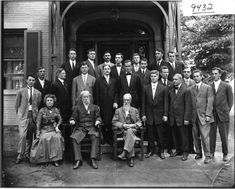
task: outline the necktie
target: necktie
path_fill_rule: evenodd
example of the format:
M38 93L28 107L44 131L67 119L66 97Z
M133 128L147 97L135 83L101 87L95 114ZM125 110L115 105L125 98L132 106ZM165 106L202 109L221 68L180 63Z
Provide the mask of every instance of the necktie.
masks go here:
M145 72L146 71L142 70L142 74L145 74Z
M198 94L199 89L198 85L196 85L196 90Z
M175 70L175 65L176 64L172 63L173 70Z
M166 79L164 79L164 83L163 83L165 87L166 85Z
M86 76L84 74L83 79L84 84L86 84Z
M152 87L153 98L154 100L156 87L154 84Z
M106 81L109 85L109 77L106 77Z
M175 94L177 94L179 87L175 86L174 89L175 87Z
M189 86L189 80L185 80L187 81L185 82L187 87Z
M30 87L30 95L29 102L31 106L32 104L32 87Z

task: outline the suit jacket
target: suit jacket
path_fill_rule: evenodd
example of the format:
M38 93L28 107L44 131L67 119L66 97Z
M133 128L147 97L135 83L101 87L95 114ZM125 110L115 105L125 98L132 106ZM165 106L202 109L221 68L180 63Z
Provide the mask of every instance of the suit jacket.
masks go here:
M182 74L183 73L184 65L182 62L177 62L176 60L175 64L175 68L174 70L169 62L166 62L165 66L166 65L168 67L169 71L169 78L168 76L169 80L171 80L172 82L174 74L178 73Z
M113 78L110 77L109 81L109 85L107 82L104 76L102 76L96 80L95 89L95 104L99 106L100 108L101 116L104 124L110 124L112 120L114 112L113 105L114 102L118 103L117 84L117 80Z
M26 126L27 122L28 115L29 99L28 90L26 86L25 88L21 88L17 93L16 97L15 108L16 113L19 126ZM36 120L39 109L38 110L41 100L41 92L34 88L32 96L32 109L33 119L36 123Z
M55 108L56 106L60 111L60 113L62 117L63 122L67 122L70 117L71 113L71 103L70 98L67 87L67 83L65 82L64 81L64 86L57 78L51 85L51 93L55 95L57 100L55 104Z
M87 111L82 101L75 106L75 107L71 116L70 120L74 120L76 124L76 126L73 131L72 135L70 137L75 139L79 144L81 142L88 132L89 135L95 135L97 138L99 135L99 133L95 127L95 122L98 121L102 122L100 115L100 111L98 106L93 104L89 104L88 109Z
M187 89L185 85L181 84L180 88L178 90L177 94L175 94L175 88L171 88L169 91L168 95L169 103L169 117L170 125L173 126L174 126L174 121L176 121L176 125L179 126L183 126L184 124L184 120L190 121L191 119L191 104L190 93L188 89Z
M72 84L73 78L79 75L80 66L78 62L79 61L76 61L76 65L74 69L72 70L69 59L67 62L61 65L61 69L62 67L66 72L66 81L68 89L69 94L71 95L72 89ZM68 97L71 98L71 97L72 96Z
M163 60L162 60L159 66L156 62L154 63L149 65L149 70L158 70L160 73L160 67L166 65L167 62Z
M103 67L105 63L106 62L103 63L99 65L98 66L98 77L102 77L104 75L103 72ZM116 64L110 62L110 67L112 67Z
M204 125L208 123L205 121L205 117L208 116L211 118L210 123L214 122L213 111L213 104L214 100L212 88L208 85L204 83L202 83L198 92L198 94L196 88L196 84L190 87L189 90L190 90L192 103L191 102L192 110L192 123L195 124L197 117L198 117L202 125Z
M88 69L88 74L96 78L100 77L99 76L98 71L98 67L94 61L94 64L95 70L89 60L87 60L85 61L88 65L89 71ZM80 73L81 75L81 70Z
M183 80L183 84L188 88L194 85L195 83L195 81L193 79L189 78L189 82L188 87L186 84L184 78Z
M150 72L147 68L144 74L142 72L140 68L138 72L137 72L139 76L141 81L142 89L143 89L145 85L149 84L151 81L150 76Z
M126 116L125 111L123 107L119 107L121 108L116 109L115 113L113 117L112 122L113 127L120 129L122 131L124 131L123 126L124 123L130 123L130 119L131 121L131 123L136 124L137 129L138 128L142 126L142 123L139 115L139 111L135 108L134 107L130 107L129 114L130 115Z
M117 70L117 66L115 64L111 69L110 77L111 75L111 77L116 79L120 77L118 74ZM125 70L123 66L121 68L120 75L125 74Z
M211 85L211 86L213 90L214 98L213 109L214 117L216 113L217 114L221 122L225 122L229 121L229 113L233 105L233 96L232 87L228 84L222 81L221 81L218 87L218 89L216 93L215 88L214 81Z
M158 82L160 82L158 83L166 87L167 90L168 91L172 88L174 87L173 82L169 80L167 80L167 85L165 86L161 79L160 78Z
M119 106L122 106L123 104L123 95L127 93L130 93L132 97L131 107L132 106L136 108L139 108L141 105L141 82L139 77L138 74L134 73L132 73L130 82L130 86L128 87L127 79L126 78L126 74L122 74L118 79L119 102Z
M156 124L157 125L162 123L163 121L163 116L167 116L168 114L168 101L167 92L166 88L162 85L158 83L157 86L155 93L154 100L153 97L152 88L151 84L146 85L144 89L142 97L142 102L141 111L142 116L146 116L147 118L147 124L150 125Z
M39 108L40 109L45 106L44 101L44 99L45 95L50 93L51 87L51 83L50 81L45 79L44 86L43 88L42 85L40 83L38 77L35 82L34 87L41 92L42 97L41 98L41 102Z
M73 79L72 90L72 107L74 108L78 101L79 101L81 92L85 90L88 90L91 94L92 95L91 98L91 103L93 103L93 92L96 80L96 78L88 74L86 82L86 86L83 81L82 74L80 74L80 75L76 77Z

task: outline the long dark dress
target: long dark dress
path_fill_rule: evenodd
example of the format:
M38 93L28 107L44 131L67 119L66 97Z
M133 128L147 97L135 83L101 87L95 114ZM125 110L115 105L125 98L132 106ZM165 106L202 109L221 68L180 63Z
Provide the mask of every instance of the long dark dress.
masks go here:
M37 119L37 125L40 131L40 137L34 141L31 150L30 157L30 161L33 163L41 163L52 162L60 160L62 160L64 148L64 139L61 134L62 133L56 132L54 125L62 123L62 119L60 113L58 109L54 107L51 109L47 109L49 108L45 107L41 109L40 108Z

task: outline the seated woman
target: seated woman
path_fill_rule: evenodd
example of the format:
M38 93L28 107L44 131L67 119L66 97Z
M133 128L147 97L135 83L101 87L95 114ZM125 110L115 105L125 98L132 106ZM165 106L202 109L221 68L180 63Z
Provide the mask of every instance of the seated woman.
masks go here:
M63 138L59 129L59 125L61 124L62 120L59 110L55 107L54 106L56 99L55 95L51 94L47 94L44 98L44 102L46 105L46 107L41 108L38 114L37 121L37 136L32 146L30 156L30 161L33 163L47 163L52 162L56 167L59 166L58 160L62 160L64 148L64 138Z

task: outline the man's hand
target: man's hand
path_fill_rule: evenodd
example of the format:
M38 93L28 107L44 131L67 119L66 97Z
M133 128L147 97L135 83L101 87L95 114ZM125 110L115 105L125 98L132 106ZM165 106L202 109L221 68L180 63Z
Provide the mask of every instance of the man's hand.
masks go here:
M184 120L184 125L189 125L189 121L188 120Z
M163 116L163 121L166 122L167 122L168 118L167 116Z
M212 119L208 116L206 116L205 119L206 122L208 122Z
M61 132L57 126L55 129L57 133L60 133Z
M146 116L142 116L142 121L144 122L148 121L147 120Z
M118 104L117 103L113 103L113 108L116 109L118 108Z
M98 119L95 123L95 126L99 125L101 123Z
M75 121L74 120L70 120L70 122L68 122L72 125L75 125Z

